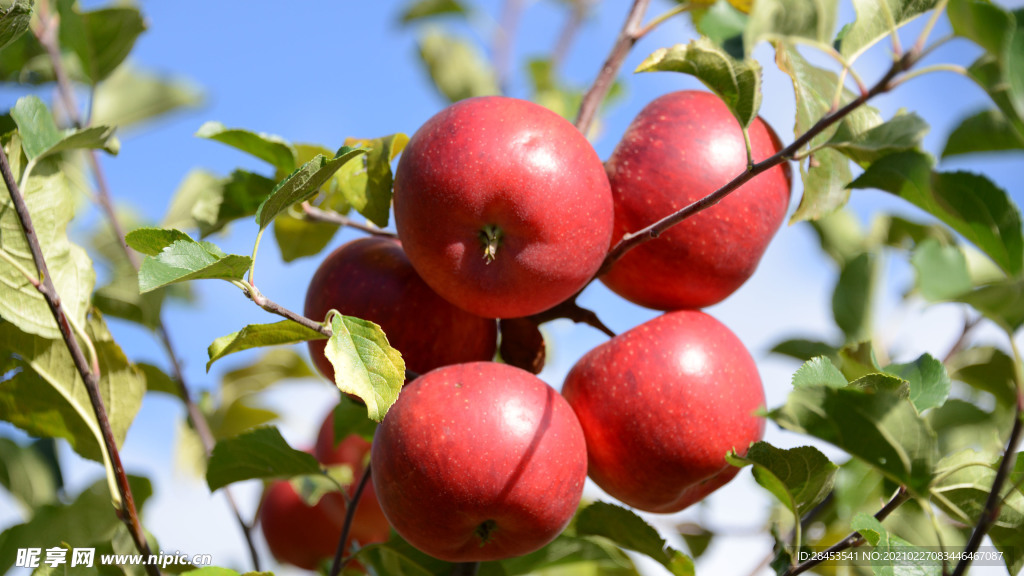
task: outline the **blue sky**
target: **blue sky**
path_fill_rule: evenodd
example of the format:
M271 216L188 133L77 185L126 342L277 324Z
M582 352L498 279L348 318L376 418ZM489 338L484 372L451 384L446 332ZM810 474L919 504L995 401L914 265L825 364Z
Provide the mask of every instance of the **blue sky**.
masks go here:
M335 149L348 137L377 137L401 131L409 134L446 104L429 82L417 58L414 31L396 24L402 1L350 2L210 1L141 2L150 28L138 41L132 60L140 68L187 78L206 94L203 106L121 135L121 154L102 159L113 195L151 220L159 222L176 187L190 169L202 167L224 176L237 167L266 172L264 165L228 147L192 136L204 121L276 134L295 142L319 143ZM783 402L795 364L766 354L773 343L793 335L831 336L837 331L830 323L831 264L820 255L807 225L783 226L753 279L736 294L708 311L730 326L750 348L761 369L771 407ZM190 553L214 553L218 564L244 567L246 555L219 495L211 498L201 482L174 468L172 443L184 412L169 398L148 397L124 448L128 469L157 477L157 497L147 510L147 525L167 547ZM238 364L229 358L205 373L206 347L214 339L250 323L275 321L226 283L207 281L197 284L198 308L166 307L164 318L185 364L187 380L195 390L214 387L220 374ZM626 95L603 120L602 133L593 144L601 157L606 159L629 122L646 103L668 91L701 87L693 78L675 74L625 75L656 48L689 41L694 35L687 18L675 18L641 41L623 66ZM986 106L986 96L968 80L947 73L917 79L875 103L887 118L902 106L916 111L933 125L925 147L936 154L959 118ZM878 331L886 341L899 343L909 357L929 350L940 354L959 330L960 314L953 308L915 306L910 314L889 315L911 277L906 267L893 262ZM570 84L589 85L611 45L630 2L606 2L581 31L564 67ZM286 413L281 429L296 446L308 444L335 394L328 383L311 381L290 385L265 401ZM258 259L260 290L283 305L301 312L307 282L318 263L315 257L284 265L272 241L263 241ZM759 527L768 501L744 474L704 508L687 512L689 516L710 515L712 525ZM515 61L550 50L565 17L558 2L536 1L527 3L515 48ZM606 339L595 330L561 321L548 325L552 358L543 377L556 387L579 355ZM787 143L793 139L793 95L790 80L775 69L769 47L761 46L755 54L765 66L763 115ZM653 316L653 312L626 303L595 284L582 299L619 333ZM989 174L1021 204L1020 154L993 158L967 157L943 168L979 170ZM143 331L115 321L115 335L130 357L167 366L155 339ZM883 207L915 212L876 191L856 191L851 205L863 219ZM228 252L249 254L256 229L249 221L234 225L225 239L214 239ZM477 2L483 14L467 32L489 44L500 1ZM87 485L102 475L100 467L66 456L72 488ZM888 66L886 46L868 52L857 68L869 83ZM961 40L937 55L967 65L978 52ZM755 562L768 548L767 539L737 539ZM514 68L511 96L529 95L522 66ZM768 425L768 440L784 446L801 440ZM255 507L258 487L249 485L238 491L247 511ZM8 107L27 89L0 89L0 105ZM712 548L710 563L730 561L728 543ZM0 527L17 519L0 496ZM672 3L654 0L650 14L660 14ZM358 235L347 231L334 238L332 248ZM0 434L21 435L2 423ZM853 17L845 5L841 23ZM743 563L729 572L746 573Z

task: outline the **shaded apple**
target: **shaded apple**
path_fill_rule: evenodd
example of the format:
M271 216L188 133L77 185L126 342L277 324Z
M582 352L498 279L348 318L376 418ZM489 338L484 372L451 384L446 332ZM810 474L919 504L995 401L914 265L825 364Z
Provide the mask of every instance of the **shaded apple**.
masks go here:
M454 562L493 560L525 555L549 543L567 526L579 504L586 476L586 449L583 435L573 411L559 394L542 381L522 369L499 363L471 363L439 368L409 383L376 431L372 449L373 480L383 511L396 531L416 548L437 558Z
M495 96L465 99L436 114L417 131L401 155L394 181L395 226L414 267L431 287L451 303L481 316L507 318L526 316L548 309L573 295L589 281L602 262L611 240L613 213L610 189L601 161L586 138L568 121L538 104L506 97Z
M492 359L496 349L497 329L495 321L470 314L450 304L429 288L420 278L409 262L398 241L382 237L365 237L344 244L326 257L310 281L305 300L305 316L321 321L330 309L374 322L382 327L390 344L401 352L409 370L420 373L448 364ZM325 341L308 341L311 356L320 373L333 382L333 367L324 355Z
M324 561L333 558L341 536L342 524L327 511L331 505L325 497L315 507L307 505L288 481L276 481L267 486L260 509L260 525L269 549L277 560L309 570L314 570Z
M755 177L715 205L673 227L660 236L627 252L600 280L617 294L641 306L663 310L706 307L721 301L738 289L754 272L769 243L784 219L790 198L791 182L789 165L785 163ZM632 122L606 164L615 204L614 242L618 242L626 233L636 232L717 190L747 169L746 149L740 124L716 95L707 92L681 91L665 95L649 103ZM749 128L754 161L763 160L783 148L775 132L758 117Z
M761 439L765 421L756 413L764 407L764 392L755 363L741 341L725 326L704 312L683 310L664 314L615 337L585 354L569 372L561 392L577 414L586 437L590 478L612 496L629 505L645 511L664 513L679 511L700 500L734 477L739 470L727 463L725 456L732 449L744 455L750 444Z
M346 490L346 498L340 498L341 494L329 494L324 498L331 498L327 506L328 511L339 523L343 523L346 510L346 499L350 501L354 495L357 485L368 463L371 446L369 442L357 434L350 434L339 442L335 442L334 429L334 414L332 410L324 420L318 433L314 454L321 463L327 465L346 465L351 467L354 481ZM390 535L390 525L382 511L371 482L365 487L355 511L350 531L351 537L362 545L387 541Z

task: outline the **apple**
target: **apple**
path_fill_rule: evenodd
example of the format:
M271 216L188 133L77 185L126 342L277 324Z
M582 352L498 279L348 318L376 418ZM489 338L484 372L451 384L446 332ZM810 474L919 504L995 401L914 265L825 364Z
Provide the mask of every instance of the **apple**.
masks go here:
M408 384L377 429L372 447L373 482L383 510L394 529L413 546L436 558L453 562L473 562L521 556L536 550L553 540L568 524L579 504L586 476L587 462L583 433L571 408L557 392L528 372L505 364L482 362L447 366L428 373Z
M601 279L608 288L633 303L659 310L702 308L719 302L734 292L753 274L772 237L780 227L789 205L791 178L788 163L762 173L727 196L720 203L701 212L623 255ZM680 91L664 95L651 102L636 116L606 164L615 204L615 242L712 193L746 170L746 149L740 124L716 95L698 91ZM759 117L748 128L755 162L763 160L783 148L778 137Z
M763 438L764 420L757 413L764 408L764 392L756 365L741 341L723 324L701 311L682 310L663 314L605 342L584 355L567 375L562 393L576 413L586 437L590 478L610 495L627 504L644 511L663 513L677 512L698 501L729 481L739 471L724 459L729 450L744 455L750 444Z
M545 310L571 297L590 280L604 260L611 238L613 211L609 183L600 160L590 143L573 125L555 113L534 103L506 97L495 96L464 99L433 116L416 132L403 152L394 177L395 226L413 266L428 285L451 303L480 316L506 318L526 316Z
M365 237L344 244L326 257L310 281L305 300L305 316L321 321L331 309L377 323L385 332L390 344L401 352L409 370L422 373L447 364L492 359L496 350L497 328L495 321L470 314L450 304L429 288L416 273L397 240L382 237ZM311 356L320 373L333 382L334 370L324 353L326 341L308 341Z
M333 558L341 536L342 524L328 510L331 505L325 497L315 506L307 506L288 481L274 481L266 489L260 509L260 524L269 549L277 560L309 570L315 570L323 561Z
M351 466L355 482L349 488L346 495L349 500L353 497L355 490L368 462L371 446L369 442L357 434L350 434L339 442L335 443L333 410L324 420L319 431L313 453L321 463L327 465L346 465ZM390 535L390 525L383 513L372 485L368 484L362 494L354 515L350 531L351 536L362 545L387 541ZM328 494L325 498L332 497L328 505L329 511L338 523L343 523L346 510L345 499L339 498L340 494Z

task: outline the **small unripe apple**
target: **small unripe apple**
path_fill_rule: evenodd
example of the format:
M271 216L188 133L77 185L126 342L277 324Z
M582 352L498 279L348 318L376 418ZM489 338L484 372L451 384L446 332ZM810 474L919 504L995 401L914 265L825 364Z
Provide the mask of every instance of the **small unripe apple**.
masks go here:
M435 558L453 562L467 562L502 559L531 553L553 540L569 523L580 501L586 475L586 450L583 434L573 411L557 392L528 372L505 364L479 362L444 367L423 375L407 385L376 431L372 449L373 480L383 511L396 531L412 545Z
M347 465L351 467L354 480L353 484L347 489L346 496L349 501L353 498L358 483L365 470L371 447L369 442L357 434L350 434L335 444L333 410L324 420L318 434L314 454L321 463L327 465ZM390 535L390 525L382 511L371 482L365 487L354 514L350 532L351 537L363 545L387 541ZM344 498L339 498L340 494L328 494L325 498L332 497L328 506L329 511L339 523L343 523L347 507Z
M269 548L277 560L309 570L314 570L323 562L333 557L341 537L342 523L336 520L328 510L331 505L325 497L315 506L307 506L288 481L275 481L266 489L260 509L260 525Z
M452 303L479 316L508 318L531 315L558 304L582 288L597 271L610 245L613 212L610 189L601 161L587 139L567 120L545 108L524 100L496 96L465 99L436 114L417 131L404 150L395 174L394 197L396 229L415 269L436 292Z
M624 254L600 280L610 289L630 301L649 308L664 310L707 307L728 297L753 274L768 245L784 219L790 198L791 180L788 164L779 165L757 176L716 204ZM694 90L669 93L651 102L636 116L606 164L615 204L615 243L625 234L638 231L712 193L746 170L747 155L741 126L723 102L713 94ZM758 117L750 124L749 133L754 161L761 161L783 148L775 132Z
M569 373L561 391L578 416L586 438L591 479L614 498L641 510L662 513L677 512L700 500L730 480L739 471L724 459L729 450L744 455L750 444L761 439L765 421L757 414L764 406L764 392L755 363L744 345L728 328L704 312L683 310L664 314L619 335L585 354Z
M447 364L492 359L496 350L497 328L495 321L470 314L450 304L430 289L417 274L397 241L381 237L366 237L343 244L324 259L310 282L305 301L305 316L321 321L330 309L377 323L384 330L390 345L400 351L408 369L422 373ZM325 340L307 342L311 356L320 373L333 382L334 370L324 353Z

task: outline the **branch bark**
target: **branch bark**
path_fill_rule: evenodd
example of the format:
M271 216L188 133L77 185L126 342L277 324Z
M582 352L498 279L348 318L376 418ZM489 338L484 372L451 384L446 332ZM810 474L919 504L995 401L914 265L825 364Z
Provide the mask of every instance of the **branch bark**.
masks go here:
M350 554L343 561L342 557L345 551L345 545L348 539L356 510L365 488L371 477L371 465L368 463L355 490L351 499L347 504L342 531L338 545L336 549L329 574L332 576L338 576L348 563L353 559L354 555Z
M148 558L151 553L145 534L140 522L127 476L123 466L99 389L99 374L90 367L89 363L64 311L60 296L53 283L25 201L14 177L5 151L0 146L0 171L14 206L40 278L40 283L35 285L46 301L60 330L63 339L75 365L85 385L93 411L100 428L105 451L114 475L121 506L117 514L125 524L138 551ZM159 576L160 572L156 566L147 564L146 569L150 576Z

